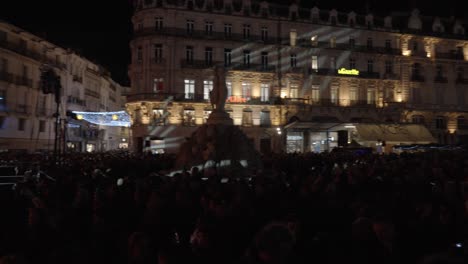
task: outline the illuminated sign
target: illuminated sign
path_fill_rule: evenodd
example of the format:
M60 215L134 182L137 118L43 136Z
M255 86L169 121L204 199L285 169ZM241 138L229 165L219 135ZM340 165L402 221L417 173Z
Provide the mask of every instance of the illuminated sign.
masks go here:
M359 75L359 70L354 69L350 69L342 68L338 70L338 74L349 75Z

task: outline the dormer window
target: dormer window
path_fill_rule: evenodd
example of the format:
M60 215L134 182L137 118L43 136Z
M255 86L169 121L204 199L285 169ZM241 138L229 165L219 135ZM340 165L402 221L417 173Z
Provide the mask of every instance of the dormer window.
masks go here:
M366 25L368 29L372 28L373 26L374 19L372 14L368 14L370 15L367 15L365 19L366 19Z
M392 28L392 17L390 16L388 16L384 18L384 27L388 29Z
M354 27L356 23L356 13L352 12L351 11L348 15L348 23L350 27Z
M289 8L289 18L294 21L298 19L298 6L296 4L292 4Z
M319 9L316 7L315 7L311 9L311 17L312 23L317 24L319 23Z
M434 21L432 28L434 32L436 32L441 33L445 31L444 28L444 27L439 18L436 18Z
M260 9L261 15L263 18L267 18L269 15L269 5L267 1L262 1L260 4Z
M334 26L335 24L336 26L338 22L337 15L338 15L336 10L334 9L330 11L329 16L329 23Z

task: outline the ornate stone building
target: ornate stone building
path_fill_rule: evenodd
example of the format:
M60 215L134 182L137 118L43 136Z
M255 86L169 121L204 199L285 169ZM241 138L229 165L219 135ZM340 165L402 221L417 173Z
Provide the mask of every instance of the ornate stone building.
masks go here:
M466 23L453 18L424 17L416 10L406 14L379 17L369 14L343 13L336 10L304 9L295 4L280 7L264 1L209 0L199 1L141 0L135 2L133 21L134 37L130 44L132 57L129 73L132 85L126 108L132 117L132 128L136 150L142 150L148 147L158 151L176 151L179 144L192 133L196 126L204 123L211 110L207 99L213 84L213 66L222 64L228 69L227 86L229 93L227 108L234 120L262 152L285 150L294 151L321 150L359 138L353 130L356 124L387 124L394 127L407 123L417 123L426 127L437 142L444 143L467 142L468 78L468 42L465 30ZM374 142L384 139L384 135L375 135ZM414 139L394 143L419 142Z
M109 74L104 68L69 50L60 47L9 23L0 21L0 151L50 151L54 150L55 128L55 120L56 104L53 94L44 94L41 88L41 71L50 67L60 78L60 82L62 87L59 108L61 127L61 142L71 151L96 151L117 149L122 142L122 128L116 127L105 127L70 118L66 113L70 111L117 111L122 109L123 102L122 87L110 78ZM128 134L123 141L128 142Z

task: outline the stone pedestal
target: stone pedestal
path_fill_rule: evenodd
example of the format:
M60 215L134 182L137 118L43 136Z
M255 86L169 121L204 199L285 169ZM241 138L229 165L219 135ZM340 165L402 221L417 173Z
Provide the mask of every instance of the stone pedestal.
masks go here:
M213 110L207 120L207 124L212 125L216 124L225 125L233 125L233 121L230 117L228 113L224 111L214 110Z
M176 160L176 168L179 169L185 168L190 169L195 166L200 166L204 167L208 164L210 170L214 170L223 175L229 177L240 177L248 175L248 172L261 169L262 165L260 155L255 149L253 145L239 127L233 125L233 121L225 111L218 111L214 110L209 116L207 123L198 128L186 142L182 144Z

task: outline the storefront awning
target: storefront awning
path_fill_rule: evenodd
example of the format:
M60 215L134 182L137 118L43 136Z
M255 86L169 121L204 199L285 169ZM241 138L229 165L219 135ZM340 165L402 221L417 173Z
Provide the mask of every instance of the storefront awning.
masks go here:
M417 124L355 124L356 129L358 137L358 141L362 142L365 141L379 141L377 140L386 141L387 143L402 144L422 144L435 143L436 141L433 137L429 131L425 126Z
M350 123L332 122L310 122L300 121L296 121L289 124L284 127L286 130L291 129L295 129L302 130L300 129L308 130L312 132L320 132L346 130L348 126L352 126L354 125Z

